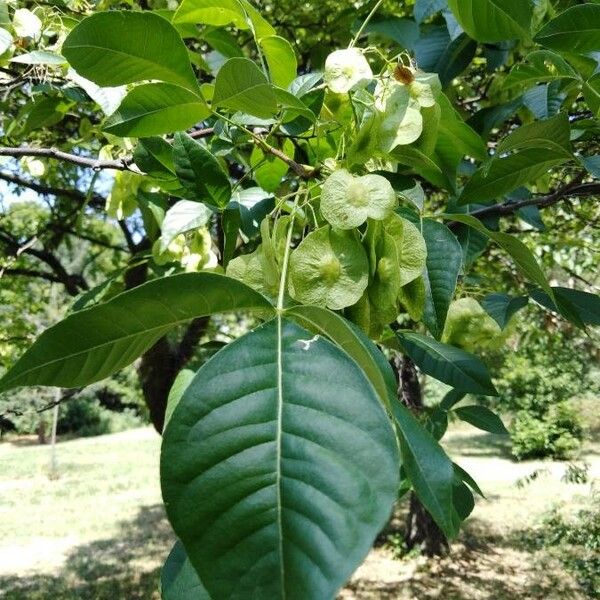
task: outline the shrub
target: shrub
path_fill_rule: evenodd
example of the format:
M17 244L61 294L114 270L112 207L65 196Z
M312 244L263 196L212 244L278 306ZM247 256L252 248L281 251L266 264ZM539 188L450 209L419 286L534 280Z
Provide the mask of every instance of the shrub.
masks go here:
M558 459L570 458L579 447L583 436L583 427L579 415L567 402L561 402L551 406L540 416L534 412L523 410L518 412L512 423L511 431L512 453L519 460L531 458L551 457Z

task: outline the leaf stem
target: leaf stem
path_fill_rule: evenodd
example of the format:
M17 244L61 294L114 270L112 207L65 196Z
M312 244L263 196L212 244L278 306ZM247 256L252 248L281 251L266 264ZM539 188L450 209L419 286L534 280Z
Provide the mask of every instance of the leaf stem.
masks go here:
M363 23L350 43L348 48L353 48L363 33L368 24L379 8L382 4L384 0L379 0L375 5Z
M285 251L283 259L277 305L276 309L280 315L283 310L284 300L290 251L295 217L298 204L298 199L300 194L300 190L295 198L294 204L290 216L289 228L287 234Z

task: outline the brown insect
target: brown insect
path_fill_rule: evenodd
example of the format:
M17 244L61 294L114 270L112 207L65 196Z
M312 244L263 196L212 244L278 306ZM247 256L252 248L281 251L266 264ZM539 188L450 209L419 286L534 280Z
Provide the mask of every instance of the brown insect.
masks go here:
M415 79L413 72L410 68L402 64L398 64L395 69L393 75L396 80L401 83L408 85L414 81Z

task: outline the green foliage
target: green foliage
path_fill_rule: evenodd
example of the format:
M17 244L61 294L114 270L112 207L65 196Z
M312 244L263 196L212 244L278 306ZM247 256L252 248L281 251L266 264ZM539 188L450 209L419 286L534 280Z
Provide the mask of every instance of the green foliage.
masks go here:
M574 454L580 447L584 432L582 424L577 412L568 402L561 401L548 406L541 416L530 411L518 411L511 425L512 454L519 460L548 457L559 459L572 458Z
M362 559L389 514L402 476L402 489L412 488L444 532L453 537L473 508L477 484L447 456L439 443L451 414L489 432L506 433L502 422L484 405L454 406L467 393L496 395L489 370L478 355L497 356L511 317L531 299L583 329L597 324L597 296L574 287L552 261L576 247L597 247L593 231L539 244L525 237L533 226L544 237L561 228L567 209L545 228L540 212L567 197L582 198L595 192L598 123L596 5L556 6L504 0L425 2L399 3L356 4L267 2L258 11L248 0L183 0L176 10L110 10L64 19L50 7L4 12L0 62L18 73L16 84L45 74L4 99L2 135L27 178L42 178L48 186L29 185L54 197L45 213L0 224L1 270L62 283L73 296L85 290L67 317L43 333L0 382L2 391L23 385L83 386L99 380L140 358L146 397L169 396L162 454L162 484L168 515L181 541L167 560L162 584L165 597L204 585L212 597L332 597ZM497 381L504 405L518 413L512 432L516 453L544 452L564 455L581 432L566 404L567 385L535 365L546 350L529 341L526 361L518 366L519 353L508 353ZM55 253L66 245L65 235L89 238L83 222L90 217L118 222L124 239L95 241L126 255L92 285L63 267ZM453 387L438 407L424 411L422 422L399 403L395 376L377 343L394 356L407 354L421 372ZM247 311L266 321L221 349L192 377L198 326L215 313ZM112 179L82 177L81 167L118 170ZM568 256L576 281L593 290L572 256ZM62 153L30 151L27 147L59 146ZM91 416L74 403L72 419ZM563 368L577 360L573 353L564 361L550 360ZM23 323L15 331L38 333ZM598 220L592 206L585 222ZM149 376L167 371L150 386ZM49 160L66 157L70 167ZM99 190L112 189L105 203Z

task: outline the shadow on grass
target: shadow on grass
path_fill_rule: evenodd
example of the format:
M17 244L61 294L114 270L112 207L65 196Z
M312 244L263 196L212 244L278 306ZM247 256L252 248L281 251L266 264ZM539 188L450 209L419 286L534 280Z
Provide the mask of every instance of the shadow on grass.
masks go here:
M476 432L472 434L468 433L455 433L444 440L444 445L450 454L469 457L494 458L514 459L511 453L511 445L510 438L506 435L498 435Z
M163 505L141 507L135 519L121 523L119 534L113 538L96 541L76 547L70 552L62 569L56 575L0 576L0 599L5 600L118 600L122 599L141 600L159 599L158 586L160 566L170 550L174 538L164 514Z

